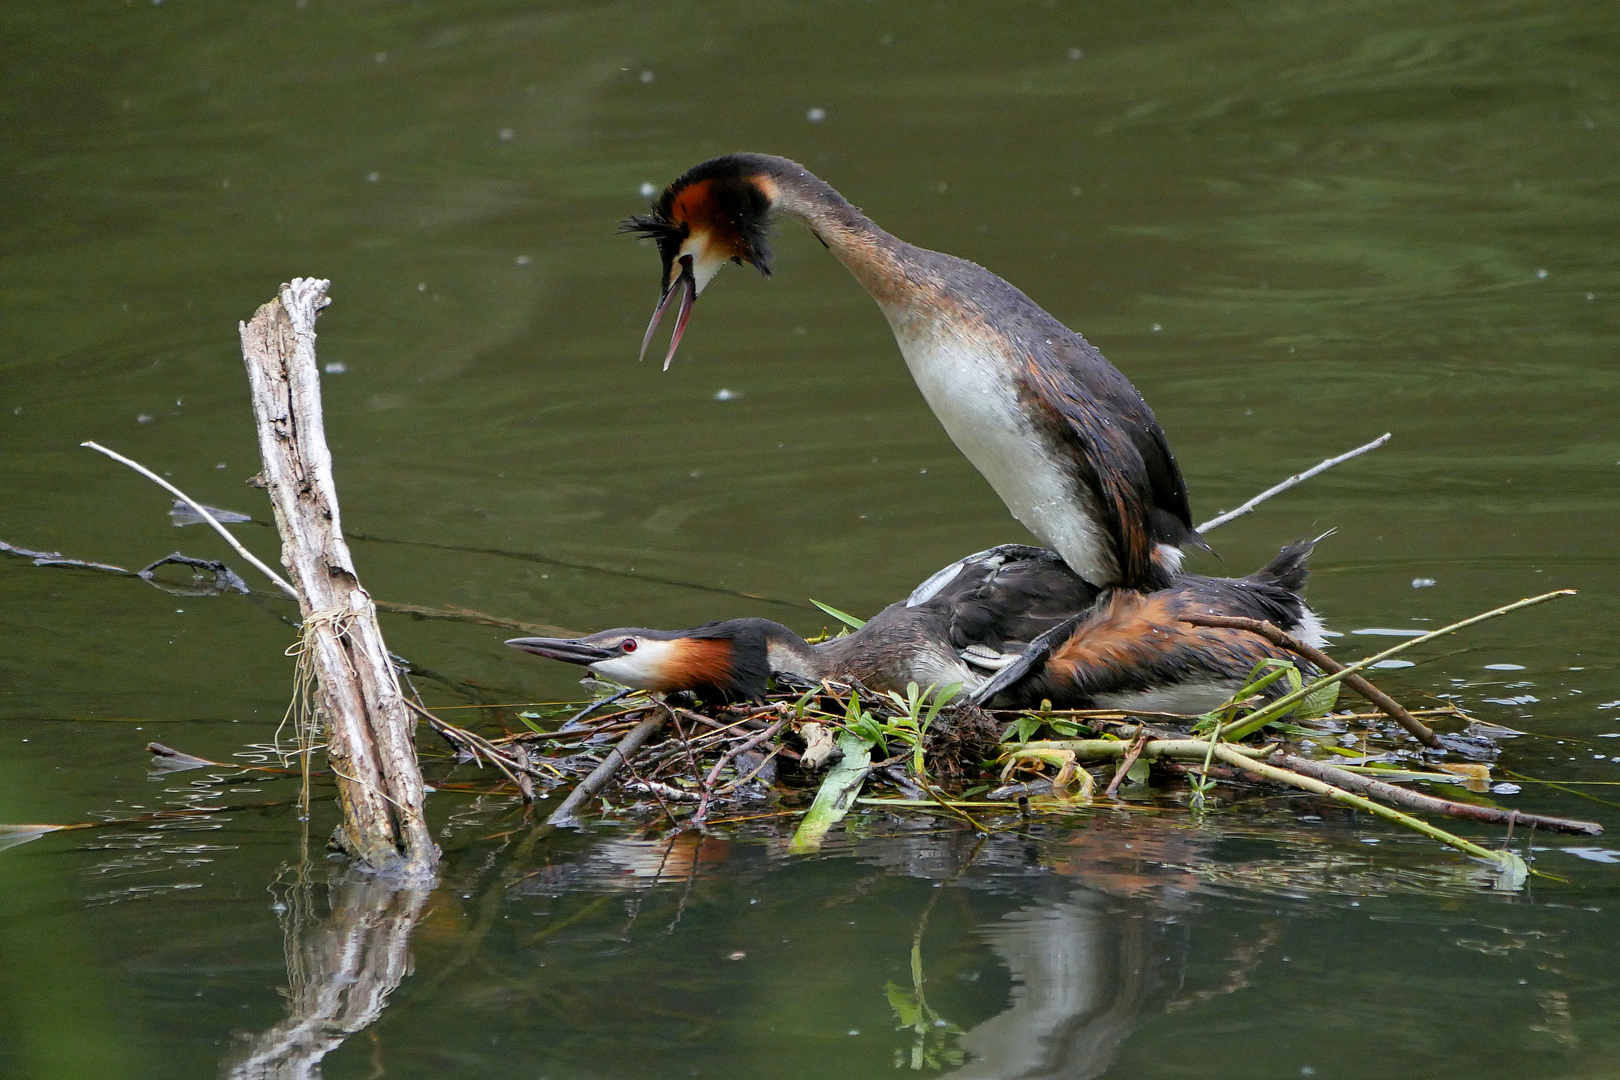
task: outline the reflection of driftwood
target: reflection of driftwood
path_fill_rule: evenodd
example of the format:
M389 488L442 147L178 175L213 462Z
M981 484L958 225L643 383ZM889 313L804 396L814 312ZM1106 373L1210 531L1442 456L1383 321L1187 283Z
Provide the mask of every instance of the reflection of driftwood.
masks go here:
M312 923L305 886L298 886L286 897L291 909L285 921L288 974L288 1018L268 1031L246 1040L223 1072L232 1080L301 1080L320 1077L320 1061L352 1034L374 1022L387 1004L387 997L411 971L409 941L428 894L418 890L402 890L374 878L352 877L332 888L333 911L323 923Z
M413 742L414 724L388 656L370 597L360 586L341 528L330 454L325 440L314 344L316 313L327 304L326 281L296 279L240 329L266 482L283 544L283 558L299 596L303 647L316 677L318 711L327 728L328 749L344 814L336 841L365 866L408 878L431 877L438 858L423 813L424 791Z

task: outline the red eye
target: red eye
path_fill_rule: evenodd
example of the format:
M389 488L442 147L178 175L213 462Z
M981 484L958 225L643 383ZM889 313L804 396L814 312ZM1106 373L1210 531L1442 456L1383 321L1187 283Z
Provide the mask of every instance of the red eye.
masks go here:
M623 652L627 653L634 652L638 646L634 638L626 638L621 643L620 647Z

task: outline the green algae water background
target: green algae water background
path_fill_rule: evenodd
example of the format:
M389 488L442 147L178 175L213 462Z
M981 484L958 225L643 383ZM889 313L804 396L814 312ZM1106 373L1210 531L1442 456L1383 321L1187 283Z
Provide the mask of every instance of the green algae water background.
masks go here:
M267 519L235 327L292 275L331 277L334 303L320 321L329 438L360 572L378 598L589 630L763 614L810 634L827 622L808 598L867 615L960 554L1025 536L922 404L875 306L807 234L784 228L772 280L730 268L706 291L672 370L634 359L658 286L656 255L614 228L686 166L733 149L802 160L898 236L988 265L1094 341L1145 393L1175 446L1202 520L1307 465L1390 430L1394 441L1221 530L1197 570L1242 574L1293 538L1337 528L1315 556L1310 595L1350 657L1385 639L1354 630L1417 630L1563 585L1581 595L1488 625L1383 676L1392 691L1450 694L1484 718L1531 733L1506 743L1502 766L1527 777L1585 781L1579 795L1526 781L1501 804L1620 823L1620 680L1615 657L1620 509L1620 17L1608 3L830 4L101 1L0 8L0 541L136 568L171 551L231 559L216 538L171 526L158 489L77 444L90 438L144 461L202 500ZM430 805L446 853L444 886L392 922L397 985L299 1073L252 1073L252 1063L360 904L319 861L300 878L295 784L148 772L148 740L224 761L272 740L292 684L281 608L5 558L0 575L0 821L68 823L180 807L235 807L177 822L61 833L0 851L0 1078L212 1076L859 1077L909 1072L977 1077L1614 1077L1620 1057L1617 842L1531 837L1545 882L1497 895L1468 862L1372 823L1285 798L1192 822L1179 810L1105 812L984 839L929 821L858 815L819 858L788 857L769 819L662 846L615 826L524 845L507 802L442 791ZM574 672L503 649L493 627L384 616L390 646L417 664L511 702L577 697ZM246 524L244 542L273 559L273 531Z

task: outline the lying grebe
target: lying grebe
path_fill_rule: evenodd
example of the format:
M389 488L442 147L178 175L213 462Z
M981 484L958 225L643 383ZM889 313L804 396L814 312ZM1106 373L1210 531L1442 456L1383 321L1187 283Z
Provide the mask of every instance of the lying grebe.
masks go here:
M760 699L778 673L800 683L829 679L853 681L876 691L961 684L968 700L999 708L1027 707L1048 699L1058 708L1098 707L1202 714L1238 690L1258 662L1270 658L1299 661L1292 654L1247 631L1193 626L1179 620L1188 613L1263 618L1320 647L1321 623L1301 598L1313 540L1291 544L1261 570L1241 579L1178 574L1170 587L1152 592L1095 589L1050 551L1009 544L954 563L923 583L906 601L891 605L852 633L812 645L784 625L758 618L726 620L675 632L623 627L575 639L521 638L506 642L516 649L575 664L633 688L665 693L685 690L729 700Z
M1155 589L1167 586L1180 565L1182 545L1205 546L1192 526L1186 486L1159 424L1135 388L1097 349L1000 277L963 259L911 246L881 229L830 186L790 159L756 154L732 154L702 163L675 180L645 214L630 218L625 228L656 241L663 264L662 295L642 343L643 357L664 312L679 293L680 301L665 368L676 352L695 300L726 261L751 264L768 276L767 234L773 215L784 215L802 222L840 259L883 310L914 379L947 433L1028 530L1092 585Z

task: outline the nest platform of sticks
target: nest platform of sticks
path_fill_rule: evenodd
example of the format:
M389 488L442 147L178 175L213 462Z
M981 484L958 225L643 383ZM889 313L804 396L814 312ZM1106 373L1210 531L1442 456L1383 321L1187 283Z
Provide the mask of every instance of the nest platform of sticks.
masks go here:
M1202 813L1240 788L1295 789L1383 817L1494 865L1511 886L1531 872L1508 848L1488 848L1434 826L1411 812L1532 830L1597 835L1598 823L1501 809L1488 800L1498 739L1515 732L1478 721L1455 704L1409 711L1365 680L1360 671L1389 656L1498 615L1568 594L1560 592L1524 600L1408 641L1351 664L1338 664L1266 623L1246 626L1289 648L1325 675L1307 684L1297 668L1273 662L1221 708L1201 717L1099 710L988 711L953 703L953 688L883 693L831 682L749 703L710 707L679 694L664 700L622 689L582 708L517 714L524 728L487 738L446 723L420 708L462 762L490 763L531 803L573 786L546 822L568 828L589 817L639 821L653 829L685 830L756 817L802 815L789 850L810 853L856 803L949 816L986 832L1014 826L1030 817L1119 804L1148 790ZM1369 703L1358 709L1337 702L1341 683ZM1441 798L1404 784L1439 785L1457 797ZM1287 693L1267 688L1286 678Z

